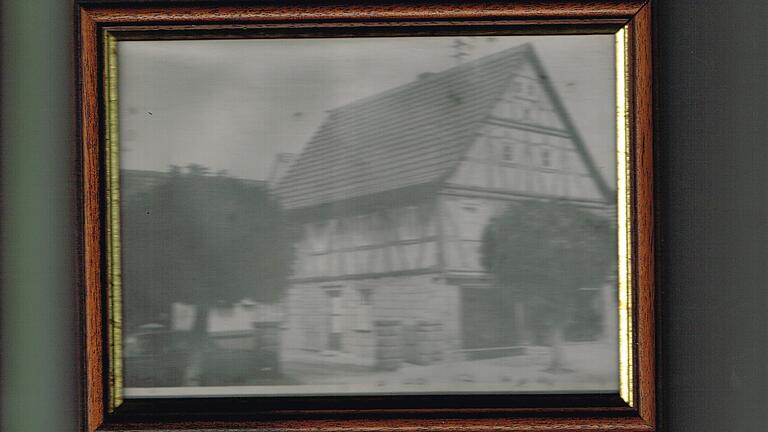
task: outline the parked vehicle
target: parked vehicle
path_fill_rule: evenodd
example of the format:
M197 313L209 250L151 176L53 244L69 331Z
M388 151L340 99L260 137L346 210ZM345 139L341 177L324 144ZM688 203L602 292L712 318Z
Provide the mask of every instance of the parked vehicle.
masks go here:
M215 333L210 335L211 341L204 355L203 366L203 385L222 385L247 384L250 379L274 378L280 375L279 360L279 323L274 322L253 323L253 328L249 330L224 332Z
M139 332L132 334L125 338L124 349L124 383L126 387L150 387L183 386L184 375L189 359L189 349L190 341L189 332L167 330L160 326L144 326Z
M201 384L210 386L247 384L250 380L266 378L275 378L280 375L279 360L279 323L275 322L253 323L253 328L248 330L210 333L203 349ZM178 331L168 330L159 325L148 325L125 338L124 349L124 383L126 387L164 387L183 386L185 374L191 358L192 345L192 334L188 331Z

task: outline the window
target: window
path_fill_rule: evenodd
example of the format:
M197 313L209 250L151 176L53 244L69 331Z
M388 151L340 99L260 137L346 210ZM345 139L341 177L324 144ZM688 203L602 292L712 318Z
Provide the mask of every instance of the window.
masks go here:
M543 149L541 152L541 165L544 167L550 167L551 165L550 155L550 151L547 149Z
M343 331L343 323L344 317L342 292L341 287L323 287L329 300L329 312L327 349L331 351L341 351L341 339Z
M353 245L352 239L353 231L353 224L350 218L346 217L337 219L336 224L336 232L335 243L334 247L337 249L342 249L347 248Z
M310 249L312 253L323 253L328 251L329 247L329 235L328 222L317 222L315 223L311 223L307 225L307 230Z
M530 120L531 116L531 108L528 106L526 106L522 108L522 114L521 118L524 120Z
M514 103L505 99L499 103L497 110L497 114L502 118L508 119L514 117Z
M525 148L524 152L525 156L525 160L527 164L532 164L534 163L532 155L531 145L527 144L523 147Z
M362 307L363 306L370 306L371 304L372 290L371 288L359 288L358 291L360 295L360 299Z
M535 84L531 83L529 83L526 88L527 92L526 92L528 96L534 96L536 93L536 88Z
M372 237L371 239L372 230L371 215L359 215L354 217L354 227L353 242L355 246L366 246L372 244Z
M401 240L411 240L419 237L418 208L415 206L411 206L401 209L399 213L401 217L398 223L401 229Z
M479 240L482 236L482 231L486 223L486 218L485 213L478 202L470 201L461 201L459 204L461 211L459 221L459 226L460 238L463 240Z
M512 145L510 144L504 144L503 147L503 153L502 157L504 161L513 161L514 159L514 150Z
M372 287L357 288L360 302L357 309L355 330L367 332L372 330L372 322L373 318L372 305Z

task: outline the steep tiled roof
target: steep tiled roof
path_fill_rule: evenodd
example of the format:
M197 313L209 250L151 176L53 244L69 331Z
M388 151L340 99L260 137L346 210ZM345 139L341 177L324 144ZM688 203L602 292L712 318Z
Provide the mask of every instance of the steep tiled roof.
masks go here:
M442 180L460 160L472 141L480 122L488 113L530 51L530 46L522 45L437 73L423 74L415 81L332 110L278 186L278 192L285 207L291 209L313 206Z

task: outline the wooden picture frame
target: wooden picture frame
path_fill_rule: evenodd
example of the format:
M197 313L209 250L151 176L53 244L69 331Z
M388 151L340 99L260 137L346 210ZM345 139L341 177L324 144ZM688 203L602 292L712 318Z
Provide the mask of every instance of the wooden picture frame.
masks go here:
M656 431L656 405L653 210L651 3L645 0L464 2L454 3L401 1L388 3L357 2L353 5L329 2L262 2L230 3L155 1L118 2L106 1L78 1L79 145L81 169L81 226L82 404L82 430L214 430L447 430L574 431L587 430ZM255 400L246 398L196 399L165 399L118 405L113 383L115 365L110 362L111 330L119 325L120 315L115 314L108 287L119 273L109 267L110 241L107 178L111 175L108 146L111 119L106 116L111 84L105 78L110 37L194 38L204 36L238 38L256 35L321 33L334 36L462 34L482 35L507 34L593 33L619 33L624 56L616 61L626 80L621 85L619 141L625 144L626 154L620 154L618 170L626 188L619 188L619 215L623 217L623 263L627 284L625 289L621 394L612 395L493 395L365 397L295 397Z

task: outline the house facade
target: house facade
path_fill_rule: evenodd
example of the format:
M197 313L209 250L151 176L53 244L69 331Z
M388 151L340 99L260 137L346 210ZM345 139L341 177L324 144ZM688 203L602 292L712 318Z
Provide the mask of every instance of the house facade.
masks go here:
M534 199L563 199L610 214L614 207L613 191L606 185L531 46L523 45L436 73L423 74L413 82L335 109L287 170L275 189L284 207L304 232L296 247L296 263L284 305L283 360L327 358L365 366L380 366L392 359L422 364L513 350L525 339L523 305L499 301L503 294L482 267L479 252L484 227L513 202Z

